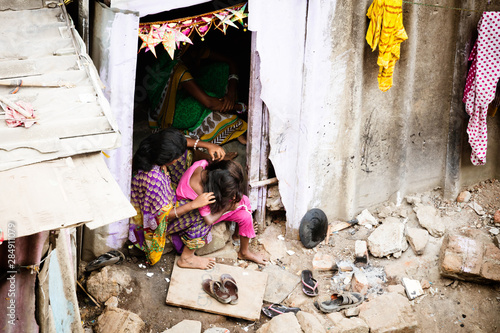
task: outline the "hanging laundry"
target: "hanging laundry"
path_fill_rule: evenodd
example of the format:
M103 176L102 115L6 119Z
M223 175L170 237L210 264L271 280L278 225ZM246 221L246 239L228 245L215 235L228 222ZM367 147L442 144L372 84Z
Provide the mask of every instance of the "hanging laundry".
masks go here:
M488 110L488 105L492 102L495 97L495 91L500 75L500 12L484 12L478 24L478 38L470 54L469 59L472 63L467 77L463 100L466 106L466 111L470 116L467 131L469 138L469 143L472 149L471 162L475 165L484 165L486 162L487 140L487 123L486 118Z
M409 39L403 25L402 4L402 0L374 0L368 10L367 15L371 21L366 36L366 40L374 52L378 44L379 50L379 55L377 61L379 67L378 82L380 91L388 91L391 87L393 83L393 76L395 64L400 57L400 45L404 40Z

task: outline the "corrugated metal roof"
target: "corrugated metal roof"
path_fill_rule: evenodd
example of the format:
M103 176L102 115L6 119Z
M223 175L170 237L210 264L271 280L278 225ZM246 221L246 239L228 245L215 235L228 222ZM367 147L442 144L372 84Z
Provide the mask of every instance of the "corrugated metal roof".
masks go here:
M24 83L16 94L10 94L12 87L0 86L0 98L6 98L14 102L21 100L33 104L38 123L29 128L20 127L10 128L5 124L3 110L0 111L0 171L38 162L85 153L115 148L119 145L120 136L108 103L102 93L101 84L96 69L85 51L84 44L68 18L63 6L47 1L0 1L0 8L19 8L25 10L5 10L0 13L0 84L21 79ZM61 85L56 87L31 87L29 83ZM33 9L44 4L49 7Z

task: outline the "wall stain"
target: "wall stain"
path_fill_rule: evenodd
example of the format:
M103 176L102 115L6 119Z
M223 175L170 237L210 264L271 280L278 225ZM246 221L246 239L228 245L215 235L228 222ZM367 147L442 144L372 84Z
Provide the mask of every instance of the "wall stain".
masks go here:
M370 162L370 158L371 148L373 142L374 134L372 131L372 119L375 108L370 113L370 114L364 125L362 137L362 141L361 152L362 152L361 159L361 170L367 173L373 172L369 167L374 165L373 161Z

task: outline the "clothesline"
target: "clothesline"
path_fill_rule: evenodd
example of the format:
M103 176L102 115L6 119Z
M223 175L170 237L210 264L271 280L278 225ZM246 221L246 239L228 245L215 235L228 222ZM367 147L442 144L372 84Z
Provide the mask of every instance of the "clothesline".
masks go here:
M401 1L404 3L408 4L425 6L429 7L433 7L449 9L466 11L475 12L484 12L484 10L478 10L455 7L451 7L447 6L436 5L421 3L406 1Z

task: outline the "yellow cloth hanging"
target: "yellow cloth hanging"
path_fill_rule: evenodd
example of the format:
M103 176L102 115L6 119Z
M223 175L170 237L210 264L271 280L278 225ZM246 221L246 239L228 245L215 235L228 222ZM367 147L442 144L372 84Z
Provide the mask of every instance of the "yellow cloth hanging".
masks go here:
M402 0L374 0L368 10L367 15L371 21L366 36L366 40L374 52L378 44L379 50L379 55L376 63L380 66L378 76L379 90L386 91L390 89L393 82L392 78L396 61L400 58L400 45L404 40L409 39L403 25L402 4Z

